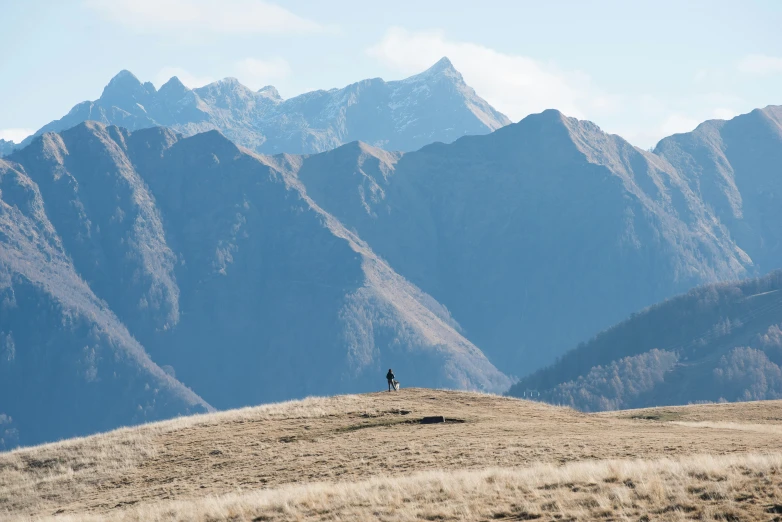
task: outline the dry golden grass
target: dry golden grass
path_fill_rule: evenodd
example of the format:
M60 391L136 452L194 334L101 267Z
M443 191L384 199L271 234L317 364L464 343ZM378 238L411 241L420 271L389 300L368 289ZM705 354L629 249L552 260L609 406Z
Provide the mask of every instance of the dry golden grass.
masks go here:
M776 512L782 513L782 429L779 402L695 406L586 415L570 410L514 399L472 393L411 389L398 392L314 399L186 418L0 454L0 517L27 519L56 515L56 520L411 520L552 519L653 520L773 520ZM413 421L427 415L443 415L454 422L424 426Z
M375 519L389 521L446 520L763 520L782 510L779 501L782 497L782 454L764 455L703 456L675 459L590 461L557 466L549 464L519 469L496 468L483 470L448 472L424 472L402 477L384 477L355 482L321 483L187 501L162 502L104 515L57 518L62 521L90 521L115 520L119 522L217 520L360 520Z

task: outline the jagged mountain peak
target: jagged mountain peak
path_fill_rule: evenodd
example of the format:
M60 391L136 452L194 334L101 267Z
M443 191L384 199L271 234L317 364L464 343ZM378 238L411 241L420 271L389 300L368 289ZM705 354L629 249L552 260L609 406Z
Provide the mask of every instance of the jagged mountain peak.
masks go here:
M237 86L241 85L243 87L245 86L235 77L226 77L213 83L226 85Z
M0 139L0 158L6 155L11 153L17 146L17 144L10 140Z
M62 136L72 136L76 139L83 140L93 138L108 138L110 134L115 135L128 134L127 130L118 126L97 121L89 120L80 123L71 128L59 133L52 132L48 132L43 135L43 142L46 147L50 143L62 143Z
M253 91L240 82L238 78L232 77L226 77L206 85L195 90L213 90L217 89L222 90L236 90L247 91L251 92Z
M153 84L149 82L142 83L129 71L123 70L112 79L104 89L99 100L89 105L79 104L64 119L70 123L62 126L51 123L42 129L46 131L59 131L72 126L80 121L94 120L126 126L129 118L141 119L145 121L154 121L149 116L148 111L153 109L157 96L157 92Z
M43 127L37 133L65 130L83 120L95 120L119 125L132 130L160 125L170 126L187 136L215 128L238 145L259 153L269 154L290 153L306 154L325 151L354 140L360 140L388 150L414 150L434 141L451 142L464 135L488 133L510 122L507 118L495 110L468 86L446 57L427 70L406 80L386 82L379 78L360 81L339 89L315 91L284 100L272 85L255 91L230 77L190 90L174 76L158 90L150 83L142 83L129 71L123 70L110 81L99 100L77 104L66 116Z
M136 98L140 96L144 97L155 92L155 88L150 82L142 83L134 74L127 70L122 70L112 78L102 92L101 99L110 102L121 102L126 97Z
M163 84L159 90L159 93L163 95L174 94L181 95L191 90L184 85L181 81L177 76L172 76L167 82Z
M591 125L599 131L598 127L590 122L568 117L556 109L548 109L538 113L529 114L515 123L509 123L491 134L480 137L491 141L496 140L501 141L505 139L520 140L550 141L554 139L573 141L572 130L582 125ZM468 135L465 139L471 139Z
M195 157L201 156L208 157L214 162L218 162L224 159L233 158L241 153L239 147L217 130L210 130L190 137L180 142L184 146L188 147L192 152Z
M654 153L663 156L676 154L675 150L685 143L694 146L707 146L719 148L723 147L722 138L723 131L736 133L739 128L746 132L745 137L749 138L756 132L764 133L769 131L782 140L782 106L776 105L769 105L763 108L757 108L747 113L737 115L729 119L711 119L698 124L696 128L691 131L678 133L662 138L654 148Z
M634 146L618 135L608 133L592 121L570 117L555 109L547 109L539 113L530 114L515 124L508 125L501 133L532 133L536 139L543 139L550 140L559 139L573 144L592 161L599 163L609 163L620 160L616 158L608 159L608 156L617 156L622 151L637 153L659 163L664 161L650 153Z
M119 72L109 81L109 85L122 83L135 84L141 85L140 81L130 70L124 69Z
M192 90L205 102L210 103L219 103L218 100L222 98L231 98L241 100L246 100L242 103L250 104L262 97L259 96L249 88L241 83L237 78L231 77L227 77Z
M569 120L580 121L574 118L569 118L557 109L547 109L541 112L529 114L514 124L509 125L509 128L536 127L540 127L549 125L553 125L566 127Z
M421 74L434 74L451 73L455 73L460 74L451 61L448 57L443 57Z
M332 155L336 158L344 158L349 161L354 160L360 167L368 158L373 158L386 167L390 168L404 156L404 153L396 151L389 151L361 141L354 141L322 154L326 156Z
M47 132L34 138L29 145L23 148L17 149L7 156L10 161L16 161L25 156L38 156L49 164L63 165L68 152L67 148L64 143L61 136L57 133L51 132Z
M442 78L446 78L457 83L464 83L461 73L454 67L452 63L447 57L444 57L423 72L414 75L399 81L407 83L430 82Z
M275 87L271 85L267 85L258 90L257 93L268 98L272 99L276 101L282 101L282 97L280 95L278 91Z

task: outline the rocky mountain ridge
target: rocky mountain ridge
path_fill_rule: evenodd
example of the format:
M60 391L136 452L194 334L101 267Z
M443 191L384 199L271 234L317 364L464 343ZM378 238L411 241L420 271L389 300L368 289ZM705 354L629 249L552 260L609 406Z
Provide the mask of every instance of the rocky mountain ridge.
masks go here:
M188 89L174 76L157 90L151 82L143 83L125 69L111 79L99 99L78 104L63 118L50 122L21 143L21 147L29 144L33 138L46 132L58 132L90 120L135 130L155 126L168 126L187 136L210 130L218 130L238 145L266 154L284 153L303 154L322 152L358 139L389 150L414 150L434 141L450 142L465 134L485 134L509 123L508 119L483 100L469 87L446 57L424 72L403 80L387 82L379 78L363 80L340 89L318 90L283 100L272 85L253 92L234 78L227 78L199 88Z
M214 411L210 405L154 363L142 347L108 307L79 275L58 233L46 214L44 201L36 184L18 164L0 160L0 320L0 417L0 449L110 429L124 424L146 422L183 414Z
M546 363L581 340L647 306L699 284L739 278L754 273L754 263L682 174L663 158L633 147L618 136L608 135L592 123L569 118L554 110L528 117L488 135L464 137L451 144L433 144L411 153L397 154L356 143L305 159L295 173L314 200L353 230L401 274L448 307L473 341L502 369L520 375Z

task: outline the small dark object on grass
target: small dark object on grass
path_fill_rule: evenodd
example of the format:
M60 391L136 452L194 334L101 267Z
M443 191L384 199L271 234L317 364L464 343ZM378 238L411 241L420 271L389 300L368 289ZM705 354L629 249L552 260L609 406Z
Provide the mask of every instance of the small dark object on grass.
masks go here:
M445 420L444 416L431 416L427 417L423 417L420 422L422 423L420 424L428 424L441 423L445 422Z

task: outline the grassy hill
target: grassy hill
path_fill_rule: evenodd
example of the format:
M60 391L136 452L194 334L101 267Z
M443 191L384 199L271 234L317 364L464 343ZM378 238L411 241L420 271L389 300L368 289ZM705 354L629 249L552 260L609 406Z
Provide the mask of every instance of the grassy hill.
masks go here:
M399 392L317 398L183 418L119 430L100 435L0 453L0 519L87 520L491 520L619 520L745 520L770 519L782 510L782 421L779 401L676 407L593 414L517 399L475 393L406 388ZM425 416L444 416L444 423L420 424Z

